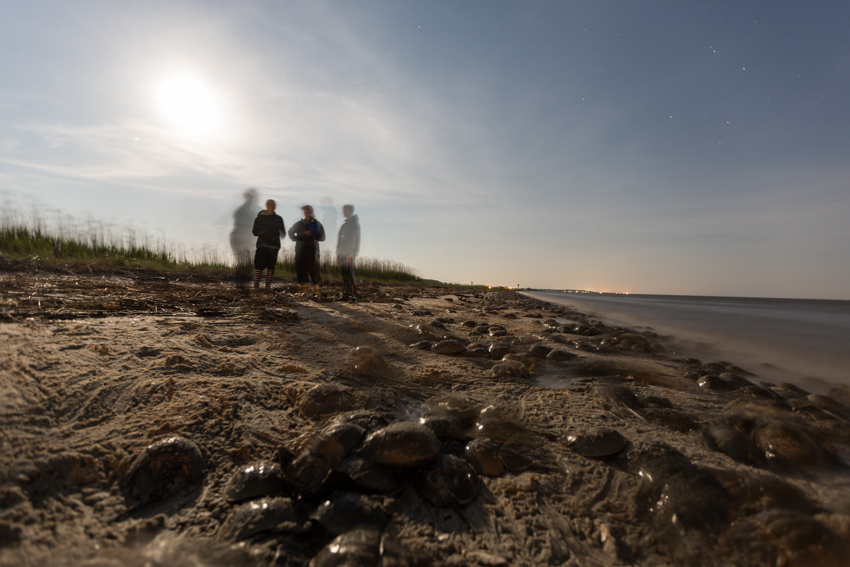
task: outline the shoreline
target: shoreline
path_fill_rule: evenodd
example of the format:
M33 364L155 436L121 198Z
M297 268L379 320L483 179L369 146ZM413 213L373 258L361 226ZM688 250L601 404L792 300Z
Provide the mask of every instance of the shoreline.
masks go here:
M0 488L0 565L176 564L190 556L205 564L306 565L332 541L346 517L361 517L361 525L381 516L380 537L435 565L666 565L761 565L781 558L791 565L827 564L850 559L850 436L848 400L808 395L791 387L757 383L731 362L672 358L655 334L594 323L580 312L522 296L517 292L396 284L366 284L361 304L317 302L289 293L252 293L232 283L113 281L76 275L0 275L2 440ZM389 423L425 421L439 432L439 455L422 464L390 464L360 480L350 469L351 459L378 459L363 439L343 457L323 453L329 429L350 411L363 411ZM204 465L185 477L179 456L169 455L154 476L171 488L153 497L133 485L151 447L175 435L187 440L187 454ZM253 497L234 500L230 489L241 468L258 462L280 467L272 483L253 480ZM248 535L234 528L251 504L265 497L279 517L254 519L262 529ZM320 457L332 461L329 474L310 484L293 463ZM343 493L359 503L354 511L328 518L319 507ZM490 463L467 470L470 443ZM817 536L802 545L797 529ZM493 343L504 343L506 358L497 355ZM538 385L541 380L559 380L559 388ZM458 478L475 479L462 492ZM393 450L410 453L414 443Z
M684 356L708 359L719 357L731 358L759 375L759 379L775 383L790 382L816 393L824 394L850 384L850 376L847 371L850 361L840 337L850 332L850 302L843 302L840 310L827 309L823 303L815 308L792 305L786 300L766 300L767 308L757 300L742 300L731 306L722 298L691 298L675 296L639 296L580 299L542 292L524 292L534 297L590 312L610 324L652 330L665 336L667 346Z

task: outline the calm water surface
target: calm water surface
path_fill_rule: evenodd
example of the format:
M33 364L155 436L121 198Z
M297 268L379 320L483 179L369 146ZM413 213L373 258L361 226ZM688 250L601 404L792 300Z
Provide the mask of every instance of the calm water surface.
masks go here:
M649 328L668 338L662 342L678 354L695 357L704 361L720 359L728 360L768 380L792 382L813 391L823 392L837 385L850 385L850 301L643 295L579 294L559 292L525 292L528 296L571 307L610 324L627 326L641 330Z

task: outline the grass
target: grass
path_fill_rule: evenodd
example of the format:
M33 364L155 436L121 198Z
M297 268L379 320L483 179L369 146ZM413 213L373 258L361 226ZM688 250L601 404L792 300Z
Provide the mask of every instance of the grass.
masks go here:
M50 221L36 213L28 215L15 214L8 209L0 218L0 256L28 265L33 264L45 267L85 268L101 271L141 270L145 271L218 276L224 278L243 277L253 271L252 266L236 266L231 255L215 250L191 250L179 245L170 244L163 238L154 239L148 233L129 228L118 228L93 221L82 224L74 224L67 219ZM414 269L395 261L370 258L358 258L356 265L358 280L388 283L420 283L424 281ZM285 247L279 254L275 278L295 278L294 250ZM321 258L320 268L323 280L329 281L341 279L335 256L326 251Z

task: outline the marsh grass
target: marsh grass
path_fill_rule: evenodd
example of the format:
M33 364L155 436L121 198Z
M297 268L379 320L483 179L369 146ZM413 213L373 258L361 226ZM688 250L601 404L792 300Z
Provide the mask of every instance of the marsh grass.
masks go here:
M231 254L215 249L191 249L169 242L163 237L154 238L147 232L128 227L120 227L95 221L77 222L72 219L36 212L24 214L7 206L0 216L0 255L21 262L43 266L85 267L102 271L134 269L138 270L215 275L225 278L243 279L253 272L252 265L236 265ZM370 258L357 258L357 275L360 280L393 283L416 283L424 281L414 269L394 261ZM275 278L295 278L294 249L286 247L279 252ZM324 251L321 258L320 268L323 280L330 282L341 279L335 255Z

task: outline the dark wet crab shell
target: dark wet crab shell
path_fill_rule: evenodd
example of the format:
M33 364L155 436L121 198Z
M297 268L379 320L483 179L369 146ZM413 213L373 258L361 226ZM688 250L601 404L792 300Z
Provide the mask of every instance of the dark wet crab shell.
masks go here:
M440 442L436 435L428 428L420 424L412 422L396 422L370 434L363 445L363 454L369 456L375 463L390 466L410 467L428 464L438 456L440 449Z
M479 492L478 479L472 467L465 460L451 454L444 454L435 462L421 471L419 475L420 490L423 496L436 506L445 507L456 505L464 506L472 502Z
M438 397L430 400L426 404L427 409L424 416L446 417L457 420L463 427L467 427L474 423L480 414L481 406L477 403L464 398L452 395Z
M364 429L352 422L333 422L325 429L303 441L298 454L293 460L284 467L284 476L299 489L312 494L318 493L327 477L333 469L340 465L349 454L359 443L365 433Z
M491 369L489 375L494 378L528 378L528 371L524 365L514 360L502 360L494 365Z
M771 510L735 521L724 538L730 550L730 554L745 553L738 564L757 565L781 565L787 567L829 567L850 564L850 546L844 537L825 524L806 514L787 510Z
M283 478L279 464L259 461L240 467L227 484L225 490L228 500L235 502L257 497L275 495L286 489L287 485Z
M359 490L372 493L383 493L393 491L399 486L399 482L392 469L374 463L370 460L357 456L352 456L342 463L339 468L339 472L347 476Z
M820 466L824 464L826 455L818 442L805 430L801 427L792 423L780 420L773 420L759 427L753 434L753 439L769 461L800 466Z
M198 447L191 441L181 436L172 436L156 442L147 447L134 461L126 478L125 487L131 497L143 503L167 497L201 480L205 466L205 461Z
M457 354L467 351L466 345L461 341L454 339L445 339L434 344L431 348L432 353L448 355Z
M499 456L500 445L488 439L476 439L467 444L465 448L465 457L467 460L478 473L488 476L499 476L505 472L507 467Z
M350 492L337 492L321 504L310 518L317 521L332 535L339 535L357 528L369 528L379 530L383 529L389 521L389 517L383 509L364 495Z
M447 416L436 416L432 415L421 417L418 422L432 431L440 438L446 438L463 439L465 436L465 429L458 420Z
M331 423L352 423L361 427L367 432L386 426L388 422L384 417L377 413L367 410L357 410L340 414L335 417Z
M324 383L313 387L302 395L298 403L301 412L306 418L314 419L320 416L353 409L354 405L354 396L350 390L334 384Z
M307 529L300 520L290 498L264 498L241 505L236 511L231 521L225 527L225 538L230 540L237 541L245 539L262 532L300 532Z
M715 444L718 450L735 460L743 463L756 465L764 463L763 456L758 446L748 437L739 431L731 427L719 425L710 429L708 433Z
M581 434L571 435L566 439L574 452L585 457L604 457L616 454L624 450L629 442L616 430L605 428L596 428Z
M430 558L420 553L413 553L387 534L382 535L379 531L358 529L343 534L337 537L320 551L310 562L310 567L424 567L431 564Z

